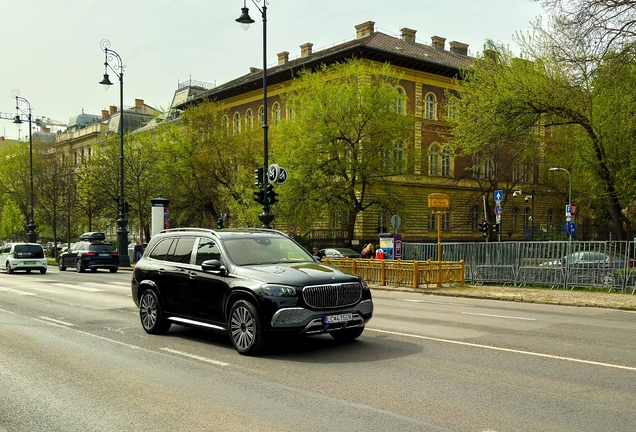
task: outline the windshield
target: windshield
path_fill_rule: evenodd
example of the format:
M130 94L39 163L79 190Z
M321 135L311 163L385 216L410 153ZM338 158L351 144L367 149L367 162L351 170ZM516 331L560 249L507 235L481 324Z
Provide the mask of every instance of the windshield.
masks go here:
M250 238L230 239L223 242L230 259L233 263L240 266L244 265L267 264L286 262L313 262L313 258L299 245L287 238L251 237Z

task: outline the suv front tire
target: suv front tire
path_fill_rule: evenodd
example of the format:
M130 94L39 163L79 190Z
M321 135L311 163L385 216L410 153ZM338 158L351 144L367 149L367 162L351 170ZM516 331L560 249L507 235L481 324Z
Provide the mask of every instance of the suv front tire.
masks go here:
M266 343L262 320L255 306L247 300L239 300L232 305L228 322L231 340L236 350L243 355L255 355L261 351Z
M162 306L156 293L151 289L147 289L141 296L139 302L140 318L143 329L150 334L164 334L171 328L171 322L164 319Z

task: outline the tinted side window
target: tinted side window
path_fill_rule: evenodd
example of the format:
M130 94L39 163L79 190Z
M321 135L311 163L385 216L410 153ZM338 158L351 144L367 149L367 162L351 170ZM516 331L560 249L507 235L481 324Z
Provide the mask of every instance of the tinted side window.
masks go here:
M167 261L189 264L192 255L195 239L194 237L183 237L178 239L178 242L175 249L166 258Z
M168 239L164 239L158 242L157 244L153 249L149 256L149 258L160 260L165 260L166 255L172 243L173 239L169 238Z
M91 251L98 252L111 252L115 250L113 246L112 245L98 244L91 244L88 249Z
M220 260L221 258L220 251L218 247L212 239L206 238L201 238L199 242L198 247L196 253L196 264L201 265L204 261L213 259Z

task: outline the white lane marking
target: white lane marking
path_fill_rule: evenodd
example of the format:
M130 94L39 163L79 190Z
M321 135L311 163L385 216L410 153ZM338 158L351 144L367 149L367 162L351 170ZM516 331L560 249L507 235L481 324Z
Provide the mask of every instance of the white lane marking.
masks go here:
M222 366L229 366L229 364L199 356L187 353L174 350L167 348L160 348L160 350L174 354L179 355L197 360Z
M164 355L164 354L138 346L129 344L108 338L100 336L83 331L58 324L54 322L50 322L45 320L41 320L37 318L33 318L35 321L57 327L62 328L76 332L85 335L110 342L120 345L128 347L132 349L139 350L150 353ZM189 354L171 350L167 348L162 348L160 350L182 355L206 362L224 366L229 366L229 364L220 362Z
M19 290L14 289L10 288L0 287L0 291L7 292L13 294L27 296L36 296L37 294Z
M103 291L105 290L95 288L83 287L78 285L62 283L54 283L51 285L55 286L73 289L82 291L91 292L98 292Z
M15 312L10 311L2 309L0 309L0 312L6 312L4 313L14 314L15 316Z
M460 345L493 350L527 355L541 357L587 364L607 367L627 370L636 371L636 367L632 367L599 362L566 357L527 351L504 348L458 341L438 338L389 331L367 328L367 330L382 333L433 341Z
M525 320L534 321L537 319L531 318L520 317L510 316L498 315L488 314L476 313L462 312L462 314L471 315L490 317L503 318L512 319Z
M121 286L109 283L108 284L93 282L87 282L82 284L84 286L96 287L113 289L119 291L129 291L131 290L130 285L126 286Z
M131 287L131 282L109 282L109 284L118 285L123 286L129 288Z
M421 300L411 299L398 299L398 300L407 302L422 303L430 304L445 305L459 306L466 307L474 307L474 305L467 304L463 304L444 302L438 302Z
M67 326L74 326L74 324L58 320L47 317L41 316L38 317L38 318L49 321Z

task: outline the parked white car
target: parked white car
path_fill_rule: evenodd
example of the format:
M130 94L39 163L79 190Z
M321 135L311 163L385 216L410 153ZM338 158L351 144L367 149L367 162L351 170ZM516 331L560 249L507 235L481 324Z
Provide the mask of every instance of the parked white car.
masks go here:
M41 245L36 243L8 243L2 246L0 257L0 268L4 268L9 275L15 271L20 270L29 273L33 270L38 270L44 275L47 271L47 262L44 251Z

